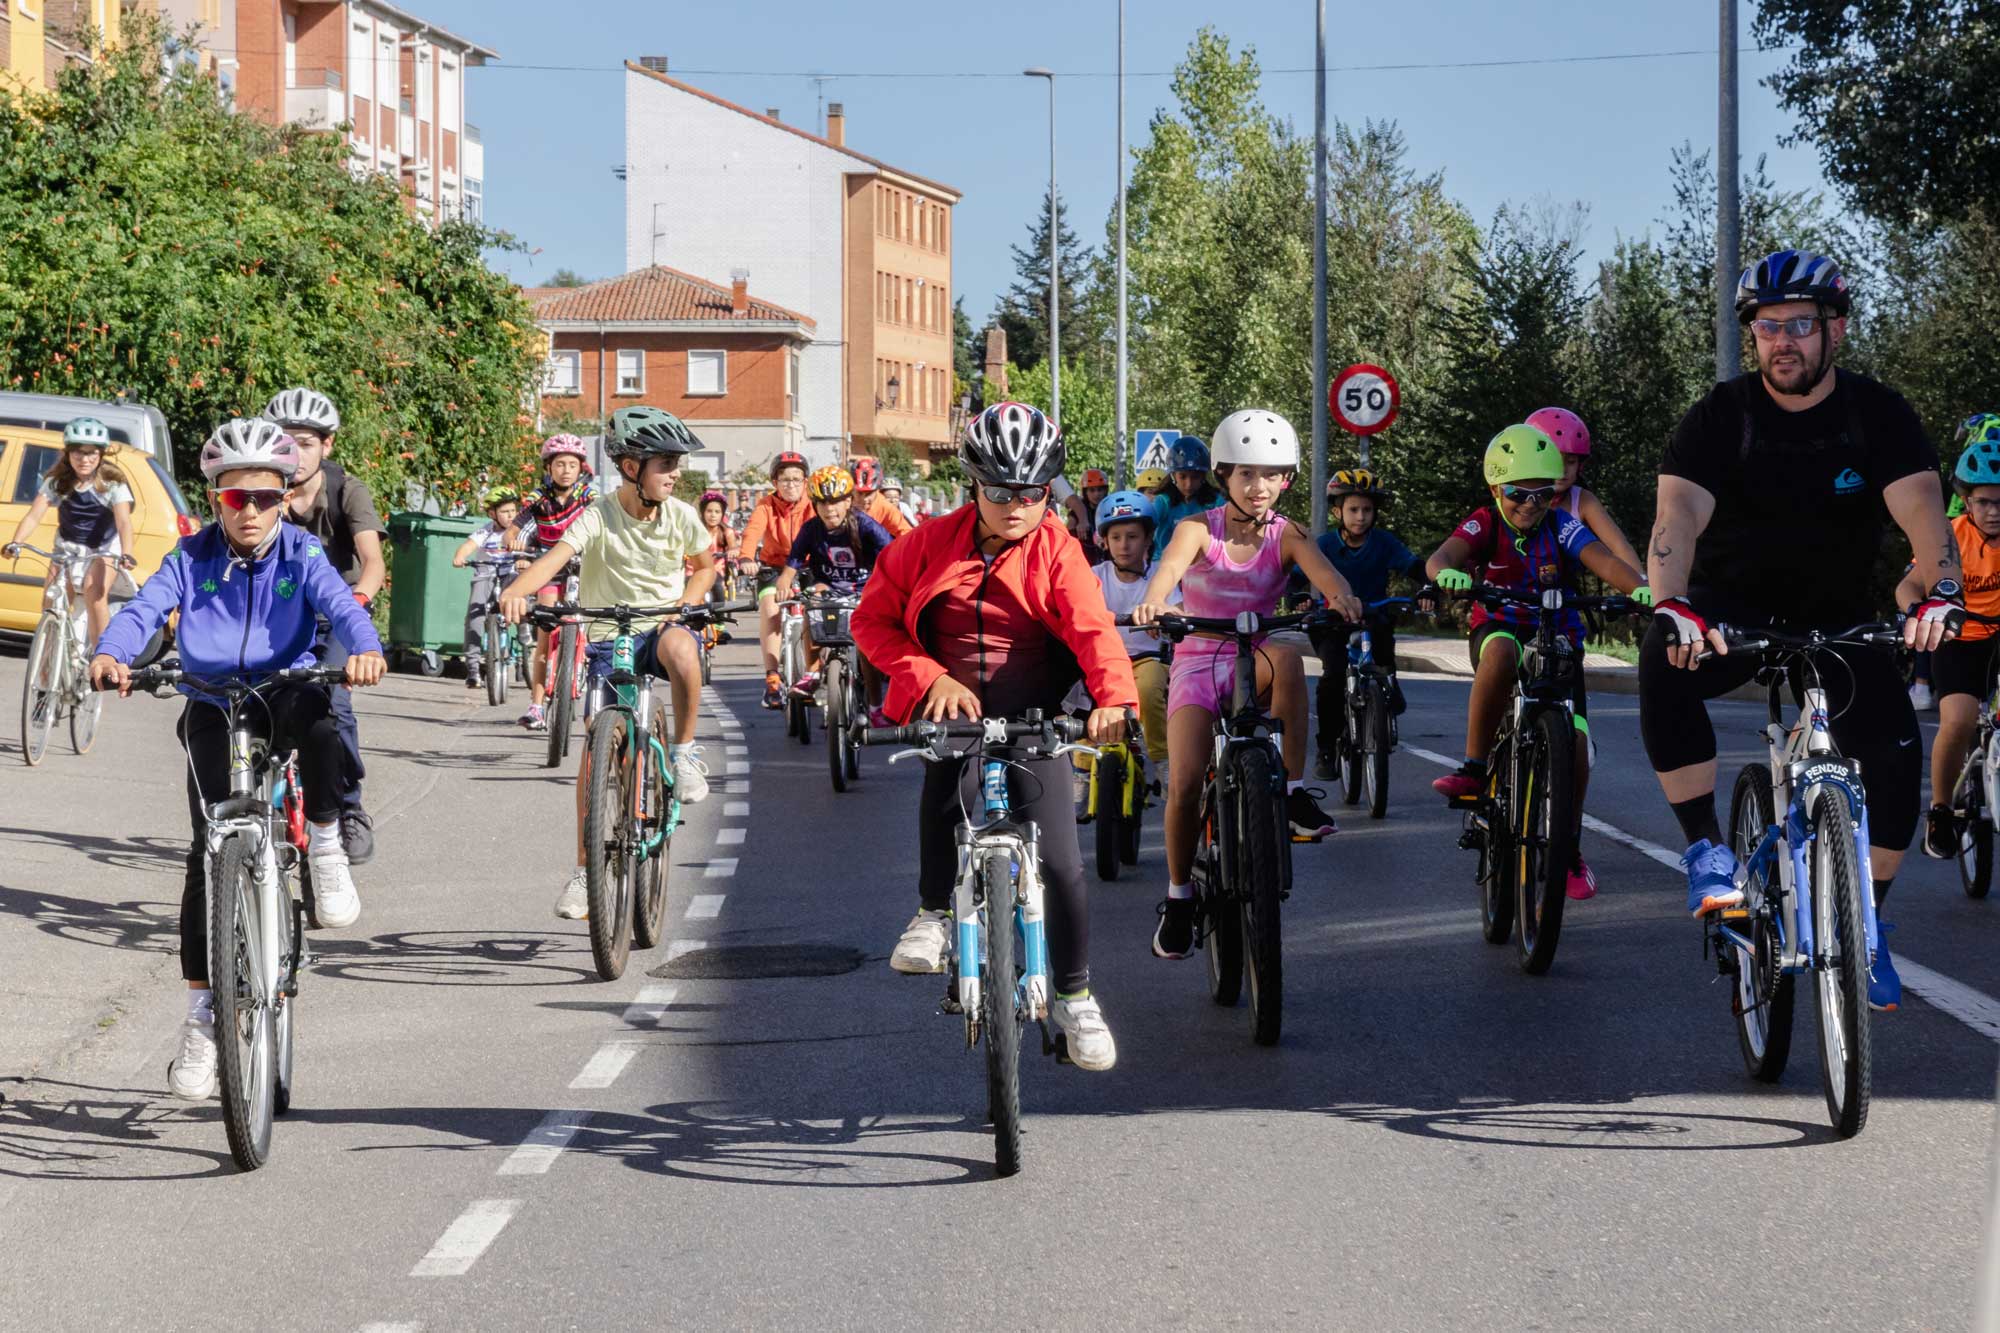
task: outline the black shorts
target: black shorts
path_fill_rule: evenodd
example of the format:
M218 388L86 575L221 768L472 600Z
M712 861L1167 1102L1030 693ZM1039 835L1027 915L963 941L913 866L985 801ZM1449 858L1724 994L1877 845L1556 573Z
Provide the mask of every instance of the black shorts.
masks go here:
M774 588L783 571L782 567L760 565L756 576L754 589L757 596L760 600L764 593Z
M1489 619L1473 630L1467 640L1471 663L1476 673L1486 643L1495 635L1504 635L1516 644L1517 656L1525 650L1524 631L1500 621ZM1573 678L1570 699L1579 730L1587 733L1587 689L1579 648L1577 665Z
M1993 687L1996 645L2000 645L2000 634L1975 641L1953 640L1934 650L1931 655L1931 679L1936 697L1940 699L1953 694L1965 694L1982 700Z

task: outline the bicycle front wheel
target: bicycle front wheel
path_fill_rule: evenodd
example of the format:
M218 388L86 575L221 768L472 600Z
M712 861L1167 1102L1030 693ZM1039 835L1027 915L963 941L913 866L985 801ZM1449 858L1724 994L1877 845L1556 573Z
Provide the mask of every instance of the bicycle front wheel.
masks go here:
M1364 781L1363 716L1355 701L1351 696L1343 700L1342 717L1342 731L1337 743L1337 766L1342 789L1342 801L1349 806L1358 805L1362 797Z
M289 953L280 974L290 976L289 991L280 997L274 1019L275 1061L273 1095L273 1114L283 1116L293 1105L297 992L297 977L303 952L304 909L302 902L287 895L285 900L290 911L288 938Z
M669 830L651 852L642 857L633 847L629 872L633 885L634 907L634 942L641 950L656 947L663 938L667 888L671 863L672 834ZM649 744L641 749L638 761L643 798L634 809L650 812L650 827L642 825L650 837L651 827L665 826L669 818L669 795L664 772Z
M846 715L847 697L845 664L839 654L829 654L823 678L826 700L825 735L832 786L836 793L845 792L849 784L844 751L847 735L846 727L850 719Z
M264 975L264 956L260 945L261 905L255 880L255 850L249 835L227 837L211 868L208 908L208 964L214 1011L222 1117L233 1159L245 1172L259 1168L269 1159L275 1102L274 1039L269 978Z
M69 709L68 727L73 749L76 754L85 755L91 750L100 723L104 697L102 693L94 690L86 680L79 683L81 691L80 697Z
M1021 1109L1019 1083L1020 1021L1016 1012L1020 965L1016 953L1013 874L1010 855L1003 849L991 849L983 854L980 870L984 902L984 939L986 956L982 970L981 1017L985 1032L989 1114L994 1127L996 1175L1011 1176L1021 1169Z
M1361 726L1363 749L1363 788L1371 819L1385 818L1389 784L1388 770L1391 745L1389 721L1389 702L1382 687L1371 684L1367 691Z
M1782 935L1778 926L1778 888L1771 863L1763 871L1746 879L1744 933L1752 943L1750 949L1736 948L1732 1009L1745 1068L1752 1078L1771 1084L1779 1081L1788 1062L1793 1030L1795 979L1781 967ZM1751 764L1740 773L1732 797L1729 838L1740 866L1748 867L1767 830L1775 823L1774 797L1768 768Z
M1556 707L1539 708L1520 737L1519 789L1515 791L1512 809L1513 857L1520 967L1531 975L1544 975L1552 964L1559 939L1569 871L1577 853L1574 795L1575 731L1569 713Z
M847 671L848 689L844 729L847 733L843 750L846 777L851 781L858 779L860 746L855 740L852 728L858 725L865 725L870 711L865 675L856 661L849 659Z
M1976 760L1965 765L1952 796L1951 808L1958 823L1957 854L1955 858L1966 897L1981 899L1987 896L1991 886L1993 841L1992 812L1985 808L1984 776L1980 766L1983 760Z
M1871 1093L1872 1063L1871 1023L1867 992L1870 957L1862 913L1861 886L1853 822L1844 793L1822 788L1813 813L1812 897L1817 953L1814 975L1818 1003L1822 1085L1831 1121L1840 1137L1855 1137L1865 1125Z
M1096 875L1103 882L1114 882L1118 878L1121 862L1120 852L1124 841L1124 788L1126 780L1124 758L1115 750L1108 750L1094 760L1094 773L1091 786L1094 791L1094 846Z
M30 645L23 687L22 716L22 744L24 761L31 766L38 764L45 754L49 736L60 708L61 688L67 647L65 625L59 617L45 614L40 619Z
M1265 746L1244 746L1237 755L1240 842L1235 891L1240 901L1249 986L1253 1039L1260 1045L1274 1045L1279 1039L1282 1021L1283 989L1281 902L1290 874L1290 834L1283 808L1285 785L1273 753Z
M588 776L584 817L584 847L589 934L594 962L601 980L617 980L625 969L633 936L632 882L628 872L627 810L630 797L625 755L631 728L630 716L621 708L604 708L591 722L587 744Z
M486 671L486 687L489 704L493 706L505 705L511 668L510 645L504 620L497 614L489 613L485 619L484 636L484 651Z

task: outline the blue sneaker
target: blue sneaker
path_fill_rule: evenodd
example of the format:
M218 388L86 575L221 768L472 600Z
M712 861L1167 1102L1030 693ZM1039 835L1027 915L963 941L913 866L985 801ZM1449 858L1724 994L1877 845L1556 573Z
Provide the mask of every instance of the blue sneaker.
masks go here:
M1894 967L1887 941L1887 935L1894 929L1894 925L1878 919L1879 940L1869 978L1868 995L1869 1008L1878 1011L1893 1011L1899 1008L1901 993L1900 978Z
M1743 892L1734 881L1739 863L1730 847L1701 839L1688 848L1681 861L1682 868L1687 872L1689 887L1688 907L1691 915L1698 918L1712 911L1739 905L1743 900Z

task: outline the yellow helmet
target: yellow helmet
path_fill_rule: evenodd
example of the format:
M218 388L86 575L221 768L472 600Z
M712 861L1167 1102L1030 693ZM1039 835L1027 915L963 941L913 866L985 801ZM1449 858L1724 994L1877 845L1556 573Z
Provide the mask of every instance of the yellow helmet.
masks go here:
M831 502L850 496L856 490L853 476L847 469L837 466L824 466L813 472L808 479L808 494L812 500Z
M1327 482L1328 498L1337 500L1349 495L1363 495L1376 501L1378 505L1388 502L1389 494L1375 473L1365 468L1337 470Z
M1169 479L1169 475L1165 470L1158 468L1147 468L1137 474L1135 480L1136 488L1142 491L1152 492L1164 487Z
M1539 429L1523 424L1506 427L1493 438L1486 450L1483 462L1483 478L1489 486L1530 481L1558 481L1564 474L1562 456L1551 439Z

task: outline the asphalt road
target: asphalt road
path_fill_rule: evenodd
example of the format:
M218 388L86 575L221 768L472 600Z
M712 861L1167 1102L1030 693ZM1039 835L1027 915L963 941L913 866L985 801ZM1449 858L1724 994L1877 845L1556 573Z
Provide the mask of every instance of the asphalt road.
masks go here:
M1587 834L1603 892L1570 912L1554 972L1532 979L1479 937L1470 861L1415 749L1454 754L1462 736L1463 684L1413 679L1386 822L1343 812L1343 833L1300 854L1288 915L1286 1035L1275 1050L1251 1045L1247 1012L1211 1005L1200 960L1167 965L1146 950L1165 874L1153 821L1139 868L1093 892L1094 981L1120 1044L1119 1068L1099 1075L1025 1058L1026 1171L993 1179L980 1058L936 1009L941 983L892 975L885 958L914 902L915 770L867 752L859 791L833 795L821 747L801 748L761 709L748 648L724 651L701 731L717 789L675 841L669 948L638 955L621 982L596 981L583 928L550 913L571 856L570 788L538 765L539 746L455 682L399 677L362 699L381 854L359 874L362 922L317 938L321 961L302 993L297 1109L279 1123L272 1165L248 1177L232 1169L215 1109L167 1099L163 1079L182 1009L173 939L185 821L170 704L140 699L109 708L97 752L28 769L0 742L0 1218L0 1327L535 1329L1006 1326L1692 1328L1739 1315L1804 1328L1962 1328L1972 1314L1994 1129L1995 1029L1918 998L1877 1021L1874 1113L1854 1142L1828 1132L1805 1000L1790 1073L1771 1089L1743 1077L1727 1009L1674 874L1634 848ZM1890 900L1897 952L1983 996L2000 995L1999 905L1964 899L1949 866L1913 859ZM1589 810L1630 836L1673 847L1675 830L1638 750L1635 699L1604 696L1592 710L1601 756ZM1722 704L1726 770L1753 758L1755 707ZM18 699L21 658L0 656L0 701Z

